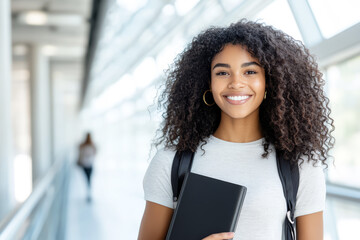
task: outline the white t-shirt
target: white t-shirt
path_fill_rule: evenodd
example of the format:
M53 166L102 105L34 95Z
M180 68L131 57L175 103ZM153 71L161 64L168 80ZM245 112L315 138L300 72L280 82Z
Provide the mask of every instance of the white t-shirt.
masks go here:
M89 144L85 145L82 145L80 148L80 153L79 161L81 165L81 166L86 167L92 167L92 166L94 162L96 151L94 146Z
M247 193L243 205L235 232L234 240L276 240L283 239L283 226L286 214L287 208L282 186L277 169L276 158L276 154L273 145L269 147L274 150L269 154L268 158L262 158L261 155L264 151L262 144L263 138L252 142L244 143L236 143L225 141L210 135L207 141L207 144L203 146L205 153L199 148L195 154L192 167L191 172L245 186L247 187ZM144 194L145 200L153 202L171 208L177 207L173 204L173 196L171 184L171 169L175 151L162 148L156 154L150 163L143 180ZM313 163L305 161L299 169L300 178L295 211L295 217L313 213L323 211L325 206L326 185L322 166L313 167Z

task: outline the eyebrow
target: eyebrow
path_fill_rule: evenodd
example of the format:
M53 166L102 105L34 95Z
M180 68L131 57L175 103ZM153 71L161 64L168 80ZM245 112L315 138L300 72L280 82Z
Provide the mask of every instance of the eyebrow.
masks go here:
M260 67L261 67L259 63L252 61L254 62L247 62L242 64L241 67L246 67L252 65L256 65Z
M261 67L259 63L252 61L254 62L246 62L241 65L242 68L247 67L252 65L256 65L260 67ZM228 64L222 63L218 63L212 68L215 69L217 67L221 67L230 68L232 67Z
M217 67L221 67L230 68L230 65L228 64L222 63L218 63L212 68L215 69Z

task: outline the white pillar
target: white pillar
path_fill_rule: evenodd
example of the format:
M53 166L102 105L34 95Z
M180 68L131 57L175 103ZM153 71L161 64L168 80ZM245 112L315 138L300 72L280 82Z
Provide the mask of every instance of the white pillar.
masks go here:
M13 192L14 192L13 175L13 145L11 119L11 48L11 33L10 0L1 0L0 3L0 220L11 210L15 203Z
M33 183L41 179L49 168L51 162L51 146L52 148L51 139L51 127L50 120L51 122L50 95L50 86L49 61L48 57L43 54L42 46L34 45L30 46L29 57L30 72L31 96L31 125L32 147L32 161Z

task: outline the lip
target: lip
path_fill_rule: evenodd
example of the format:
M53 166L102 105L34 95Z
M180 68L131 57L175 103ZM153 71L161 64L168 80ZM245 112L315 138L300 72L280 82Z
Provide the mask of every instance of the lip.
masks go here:
M229 95L225 95L223 96L227 102L233 105L240 105L246 103L252 96L253 95L243 94L227 94ZM242 100L232 100L226 97L229 96L249 96L249 98Z

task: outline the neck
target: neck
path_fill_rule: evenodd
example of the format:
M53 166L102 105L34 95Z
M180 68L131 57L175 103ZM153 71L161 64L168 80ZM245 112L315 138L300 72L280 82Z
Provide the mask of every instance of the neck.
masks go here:
M234 119L223 113L221 113L221 120L219 126L213 135L216 137L226 141L243 143L255 141L263 137L262 131L261 130L261 126L259 118L259 114L255 114L246 118Z

